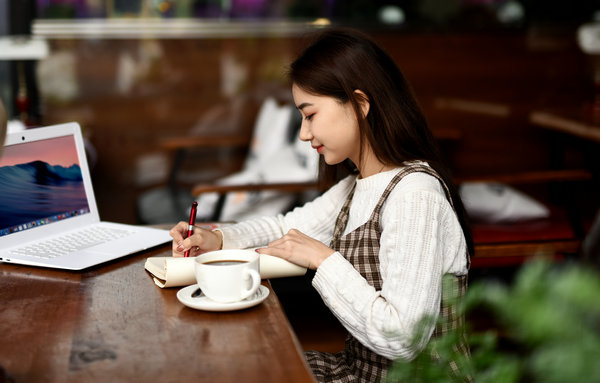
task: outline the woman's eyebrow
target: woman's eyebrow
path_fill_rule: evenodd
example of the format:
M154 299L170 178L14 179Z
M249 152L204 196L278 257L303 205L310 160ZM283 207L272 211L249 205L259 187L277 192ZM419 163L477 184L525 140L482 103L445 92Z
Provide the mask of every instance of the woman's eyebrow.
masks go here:
M297 107L298 110L301 110L308 106L312 106L314 104L308 103L303 103L298 106Z

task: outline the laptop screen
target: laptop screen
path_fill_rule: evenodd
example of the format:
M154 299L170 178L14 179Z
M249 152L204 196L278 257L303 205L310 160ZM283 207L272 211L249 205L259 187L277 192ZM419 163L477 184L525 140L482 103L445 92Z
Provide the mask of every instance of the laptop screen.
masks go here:
M90 208L87 200L74 135L65 136L9 145L4 148L4 152L0 160L0 237L55 222L90 213Z

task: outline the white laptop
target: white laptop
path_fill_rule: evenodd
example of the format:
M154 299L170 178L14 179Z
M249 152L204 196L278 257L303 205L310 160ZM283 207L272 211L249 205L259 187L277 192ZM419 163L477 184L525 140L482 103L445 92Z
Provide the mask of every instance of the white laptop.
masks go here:
M3 153L0 159L0 262L14 263L63 269L80 270L171 241L168 231L140 226L101 222L94 195L80 127L76 122L32 129L7 135Z

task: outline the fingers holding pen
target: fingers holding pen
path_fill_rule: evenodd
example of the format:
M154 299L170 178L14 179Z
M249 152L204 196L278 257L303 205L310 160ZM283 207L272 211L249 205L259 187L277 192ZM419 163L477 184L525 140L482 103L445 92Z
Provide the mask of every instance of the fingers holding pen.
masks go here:
M188 249L192 253L199 253L200 244L202 243L202 235L199 231L203 229L196 229L194 234L188 238L187 236L189 225L187 222L181 221L170 230L170 234L173 239L172 245L173 257L182 257ZM194 249L197 247L199 249ZM193 238L198 237L200 238Z
M189 256L196 256L204 252L215 250L221 248L222 240L222 235L220 232L207 230L196 226L192 235L186 238L189 223L181 222L171 229L170 233L173 239L173 244L172 248L174 257L182 257L188 249L190 251Z
M181 221L173 227L169 232L170 236L173 238L172 244L173 256L183 256L185 250L179 250L180 245L181 245L185 238L185 234L187 233L188 225L186 222Z
M190 256L198 255L205 244L205 233L202 233L207 230L196 228L194 233L189 237L181 239L176 245L174 251L178 253L178 255L184 255L186 251L190 251L189 257Z
M186 222L180 221L180 222L170 229L169 233L172 238L175 243L184 239L185 233L187 233L188 225Z

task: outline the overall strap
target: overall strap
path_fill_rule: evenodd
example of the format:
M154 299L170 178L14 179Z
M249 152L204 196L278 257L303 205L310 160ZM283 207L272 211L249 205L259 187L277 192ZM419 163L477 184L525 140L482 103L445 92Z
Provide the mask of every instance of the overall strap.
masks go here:
M342 208L337 217L332 238L331 243L332 244L336 243L342 236L347 224L349 217L349 212L351 204L356 187L356 181L353 185L351 190Z
M387 198L394 188L406 175L411 174L417 172L422 172L430 175L434 177L439 181L442 186L444 190L445 195L454 211L454 205L451 197L450 192L447 186L440 176L434 170L428 166L419 164L410 164L405 167L396 174L384 192L373 212L373 218L377 215L378 217Z
M447 200L455 213L456 215L456 211L449 188L439 174L429 166L420 164L409 164L400 171L392 180L380 199L374 210L370 219L375 220L378 224L380 221L380 213L385 202L385 201L393 189L406 175L418 172L425 173L434 177L439 181L443 188ZM470 268L470 255L467 249L467 268Z

